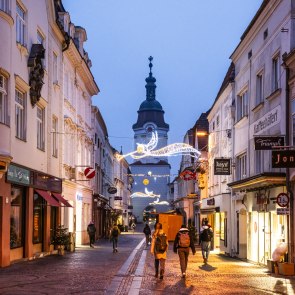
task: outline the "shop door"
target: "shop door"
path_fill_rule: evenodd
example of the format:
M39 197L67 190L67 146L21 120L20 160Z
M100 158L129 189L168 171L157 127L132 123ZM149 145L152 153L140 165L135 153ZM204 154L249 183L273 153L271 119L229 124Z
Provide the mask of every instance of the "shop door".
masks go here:
M259 212L259 263L264 264L266 264L268 259L270 259L271 253L271 241L270 220L270 213L266 212Z

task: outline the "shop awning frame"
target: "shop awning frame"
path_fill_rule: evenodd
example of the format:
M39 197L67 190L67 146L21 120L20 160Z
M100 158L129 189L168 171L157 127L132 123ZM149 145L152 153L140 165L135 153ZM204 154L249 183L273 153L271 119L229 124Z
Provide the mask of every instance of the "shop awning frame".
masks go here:
M35 188L35 192L41 196L44 200L46 200L49 205L56 207L61 207L60 203L50 195L47 191L36 189Z
M68 208L72 207L70 208L74 207L66 200L61 196L61 194L56 193L52 192L53 197L54 197L61 203L65 205L61 207L70 207Z

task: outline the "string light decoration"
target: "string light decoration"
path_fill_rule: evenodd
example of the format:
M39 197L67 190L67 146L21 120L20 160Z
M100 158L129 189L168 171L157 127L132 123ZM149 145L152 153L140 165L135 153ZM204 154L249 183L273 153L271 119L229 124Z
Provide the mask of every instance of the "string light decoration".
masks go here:
M124 155L117 153L115 156L118 161L129 156L135 159L141 159L147 157L164 157L168 156L187 155L198 159L201 153L190 145L185 143L174 143L154 151L158 143L158 132L152 132L152 136L150 141L146 144L141 144L137 143L137 147L136 151L131 152Z
M159 198L156 198L158 199L153 202L149 203L149 205L168 205L170 204L166 201L159 201Z
M145 189L145 193L141 192L136 192L132 194L131 194L130 198L139 197L143 197L156 198L154 197L160 198L161 195L159 194L154 194L153 191L148 191L146 187Z

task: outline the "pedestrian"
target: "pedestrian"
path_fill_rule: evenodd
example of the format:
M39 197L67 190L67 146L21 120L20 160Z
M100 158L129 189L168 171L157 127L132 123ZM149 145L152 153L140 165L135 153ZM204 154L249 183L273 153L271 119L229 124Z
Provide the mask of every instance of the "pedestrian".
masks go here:
M201 226L200 235L200 242L202 251L203 261L206 264L208 261L210 251L211 247L211 241L213 237L213 231L211 227L208 223L208 220L205 220L202 227Z
M113 253L118 252L117 247L118 243L118 239L120 232L120 231L116 223L115 222L111 231L111 240L113 243Z
M160 268L160 279L163 279L164 274L165 270L165 262L167 258L168 243L168 239L162 228L162 224L160 223L156 223L155 225L155 229L152 235L152 240L150 252L154 255L155 259L155 277L157 278L159 274L159 266Z
M176 254L178 252L181 270L182 276L184 278L186 277L186 273L188 261L189 251L190 247L194 256L196 251L195 249L194 240L189 231L187 227L183 224L180 229L178 233L177 233L174 241L174 245L173 249Z
M94 245L95 240L95 236L96 230L93 220L92 222L91 220L87 227L87 232L89 236L90 243L90 247L94 248L93 243Z
M145 235L146 239L146 246L147 248L150 243L151 231L151 230L148 224L146 222L146 224L143 231Z

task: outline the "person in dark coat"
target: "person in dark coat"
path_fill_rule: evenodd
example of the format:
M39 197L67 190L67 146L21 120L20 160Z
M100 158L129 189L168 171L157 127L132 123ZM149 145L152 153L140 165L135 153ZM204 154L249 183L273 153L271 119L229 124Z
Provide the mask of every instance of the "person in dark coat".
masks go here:
M146 224L143 230L144 233L146 238L146 246L147 248L150 243L151 231L151 230L148 224Z
M182 225L179 231L176 235L174 242L174 245L173 249L176 254L178 252L179 257L182 276L184 279L186 276L186 271L188 262L189 250L190 247L194 256L196 252L193 238L190 233L186 225Z
M110 236L113 243L113 253L118 252L117 245L118 247L118 238L121 232L120 231L116 223L113 226L112 230L111 228L111 234Z
M203 221L203 225L200 230L200 241L202 252L203 260L205 264L207 264L210 252L211 246L211 241L213 237L213 231L209 223L208 224L208 220Z
M89 236L90 243L90 247L94 248L93 243L94 245L95 240L95 236L96 230L93 220L92 222L91 220L87 227L87 232Z

